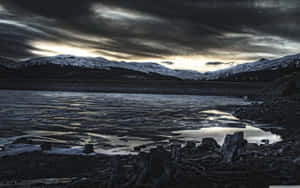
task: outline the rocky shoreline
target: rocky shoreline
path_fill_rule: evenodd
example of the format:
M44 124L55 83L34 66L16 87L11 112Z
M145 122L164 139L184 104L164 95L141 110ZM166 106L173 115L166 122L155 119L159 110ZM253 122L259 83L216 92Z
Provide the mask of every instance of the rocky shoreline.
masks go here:
M270 185L295 185L300 184L300 139L294 140L284 141L274 144L257 145L244 140L243 133L239 132L232 135L227 136L223 145L219 146L213 138L205 138L199 146L193 142L187 142L184 146L177 144L172 144L167 147L159 146L150 150L150 152L142 152L137 155L113 156L100 155L100 154L89 156L56 155L58 154L51 155L38 151L15 156L3 157L0 160L0 185L10 187L20 187L24 186L26 182L29 187L70 187L74 188L81 187L183 187L228 187L267 187ZM46 182L46 177L53 177L52 182L47 184L41 182ZM91 148L86 152L92 152Z
M246 107L239 107L235 110L234 115L242 119L254 120L260 123L266 123L271 124L276 127L280 127L284 129L284 131L276 129L272 129L272 132L276 133L280 133L283 138L286 139L300 135L300 129L299 125L300 119L300 96L294 95L295 96L283 97L259 97L254 99L258 101L264 101L261 103L255 102L251 105Z

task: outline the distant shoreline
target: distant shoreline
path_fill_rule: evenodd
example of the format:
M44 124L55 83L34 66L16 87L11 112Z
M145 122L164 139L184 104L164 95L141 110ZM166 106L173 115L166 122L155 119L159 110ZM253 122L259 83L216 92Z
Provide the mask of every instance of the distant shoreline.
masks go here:
M17 90L29 90L52 91L89 92L102 92L125 93L155 94L167 94L190 95L201 95L224 96L233 96L237 97L248 96L256 96L267 83L261 82L239 82L217 81L185 81L163 80L136 80L132 81L112 80L93 80L89 81L67 80L6 80L0 79L0 89Z

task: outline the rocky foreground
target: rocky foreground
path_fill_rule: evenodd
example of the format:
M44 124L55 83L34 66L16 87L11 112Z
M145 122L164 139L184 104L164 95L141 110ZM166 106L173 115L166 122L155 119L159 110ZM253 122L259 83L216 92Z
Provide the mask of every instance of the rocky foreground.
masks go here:
M213 138L205 138L199 146L193 142L189 142L184 146L177 144L171 144L167 147L159 146L153 149L149 152L140 152L139 155L117 156L107 156L103 155L87 156L50 155L42 152L35 152L22 154L17 156L3 157L0 160L0 187L70 187L74 188L81 187L107 187L111 188L116 187L206 187L267 187L270 185L300 185L300 139L293 139L270 145L266 140L264 145L259 145L247 142L244 138L242 132L227 136L223 145L219 146ZM93 152L91 146L88 146L85 151L87 153ZM51 150L51 147L43 145L42 150Z

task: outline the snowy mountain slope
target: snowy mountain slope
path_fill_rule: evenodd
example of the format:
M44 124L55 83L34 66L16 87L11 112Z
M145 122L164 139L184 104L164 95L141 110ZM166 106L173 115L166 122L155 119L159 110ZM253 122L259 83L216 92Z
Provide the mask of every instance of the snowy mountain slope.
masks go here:
M112 68L119 68L136 71L146 73L154 73L166 76L170 76L175 77L182 79L203 79L203 74L195 71L183 70L173 70L156 63L147 62L143 63L134 62L114 61L110 61L106 59L102 58L77 57L68 55L60 55L56 56L50 57L45 57L35 58L23 63L26 67L38 65L53 64L64 66L71 66L87 68L94 69L100 69L109 70Z
M296 68L300 68L300 54L295 55L287 56L286 56L282 58L272 60L268 60L264 59L254 62L242 64L225 69L220 70L212 72L207 72L205 75L205 79L210 80L224 78L241 73L253 72L257 71L268 70L276 70L288 68L290 66L292 66Z
M115 68L135 71L147 74L152 73L158 74L164 76L169 76L178 78L182 79L203 80L208 80L225 79L230 76L245 73L267 70L274 71L291 67L300 68L300 54L289 56L273 60L268 60L264 59L254 62L242 64L225 69L220 70L212 72L202 73L196 71L188 70L173 70L156 63L147 62L143 63L137 62L111 61L100 57L96 58L84 57L77 57L69 55L61 55L49 57L44 57L34 58L27 61L20 62L16 62L5 58L0 58L0 65L4 66L11 69L17 69L28 68L33 66L46 65L50 64L62 66L68 66L92 69L99 70L105 70L109 71Z

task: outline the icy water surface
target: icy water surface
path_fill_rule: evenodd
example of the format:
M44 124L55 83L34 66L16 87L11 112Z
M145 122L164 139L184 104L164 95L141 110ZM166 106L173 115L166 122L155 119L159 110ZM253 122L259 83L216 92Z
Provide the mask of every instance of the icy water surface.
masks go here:
M86 144L90 143L95 145L96 151L108 153L132 151L135 146L167 143L171 140L193 140L200 141L205 137L214 137L221 145L225 135L238 131L244 131L245 135L249 142L254 142L259 143L263 139L269 139L271 143L276 142L280 140L280 136L264 131L249 123L241 121L228 112L217 110L217 106L236 105L248 105L249 103L239 98L234 98L215 96L162 95L138 94L96 93L64 92L26 91L16 91L0 90L0 145L2 145L14 142L17 138L28 137L36 143L47 141L62 146L81 147Z

